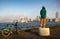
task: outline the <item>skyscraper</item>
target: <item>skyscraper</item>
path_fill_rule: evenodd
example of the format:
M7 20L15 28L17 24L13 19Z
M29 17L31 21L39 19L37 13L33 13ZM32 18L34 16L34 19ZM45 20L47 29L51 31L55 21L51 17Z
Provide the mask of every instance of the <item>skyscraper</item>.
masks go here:
M56 18L60 17L59 16L59 13L57 11L56 13Z
M59 22L59 14L60 13L56 12L56 17L55 22Z

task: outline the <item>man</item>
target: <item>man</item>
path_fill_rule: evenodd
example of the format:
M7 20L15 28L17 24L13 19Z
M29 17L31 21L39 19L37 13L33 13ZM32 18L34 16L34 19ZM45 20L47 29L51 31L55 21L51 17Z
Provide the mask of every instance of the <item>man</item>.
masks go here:
M40 20L40 27L42 27L42 23L44 22L44 27L46 27L46 10L44 6L43 6L40 12L41 17Z
M18 20L16 20L15 25L15 32L17 35L18 30L17 32L17 25L18 27L17 23L18 25Z

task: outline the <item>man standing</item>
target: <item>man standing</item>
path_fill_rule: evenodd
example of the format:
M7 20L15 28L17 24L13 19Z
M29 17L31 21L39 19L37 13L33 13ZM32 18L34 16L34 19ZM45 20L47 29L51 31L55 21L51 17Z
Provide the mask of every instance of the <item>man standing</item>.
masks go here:
M15 25L15 31L16 35L18 32L17 28L18 24L17 26L18 23L18 20L16 20Z
M44 22L44 27L46 27L46 10L44 6L43 6L40 12L41 17L40 20L40 27L42 27L42 23Z

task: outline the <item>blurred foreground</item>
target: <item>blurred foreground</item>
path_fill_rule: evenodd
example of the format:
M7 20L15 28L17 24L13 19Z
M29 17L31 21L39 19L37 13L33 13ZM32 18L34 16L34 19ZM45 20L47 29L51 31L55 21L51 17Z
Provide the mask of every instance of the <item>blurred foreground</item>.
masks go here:
M60 39L60 26L53 26L55 27L50 27L50 31L51 35L49 36L40 36L38 33L38 28L29 29L23 30L21 30L17 33L19 34L15 34L14 30L13 33L13 34L8 37L6 37L6 38L1 35L1 30L0 33L0 39Z

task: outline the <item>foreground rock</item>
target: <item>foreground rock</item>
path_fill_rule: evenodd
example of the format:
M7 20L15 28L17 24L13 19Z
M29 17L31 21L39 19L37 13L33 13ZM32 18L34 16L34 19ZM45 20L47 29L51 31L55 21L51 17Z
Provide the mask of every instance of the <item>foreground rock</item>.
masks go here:
M50 34L52 35L48 36L40 36L38 33L38 28L29 29L25 30L21 30L17 33L19 34L15 34L13 31L13 34L10 36L6 38L5 38L1 35L0 34L0 39L60 39L60 26L56 26L54 27L50 27Z

